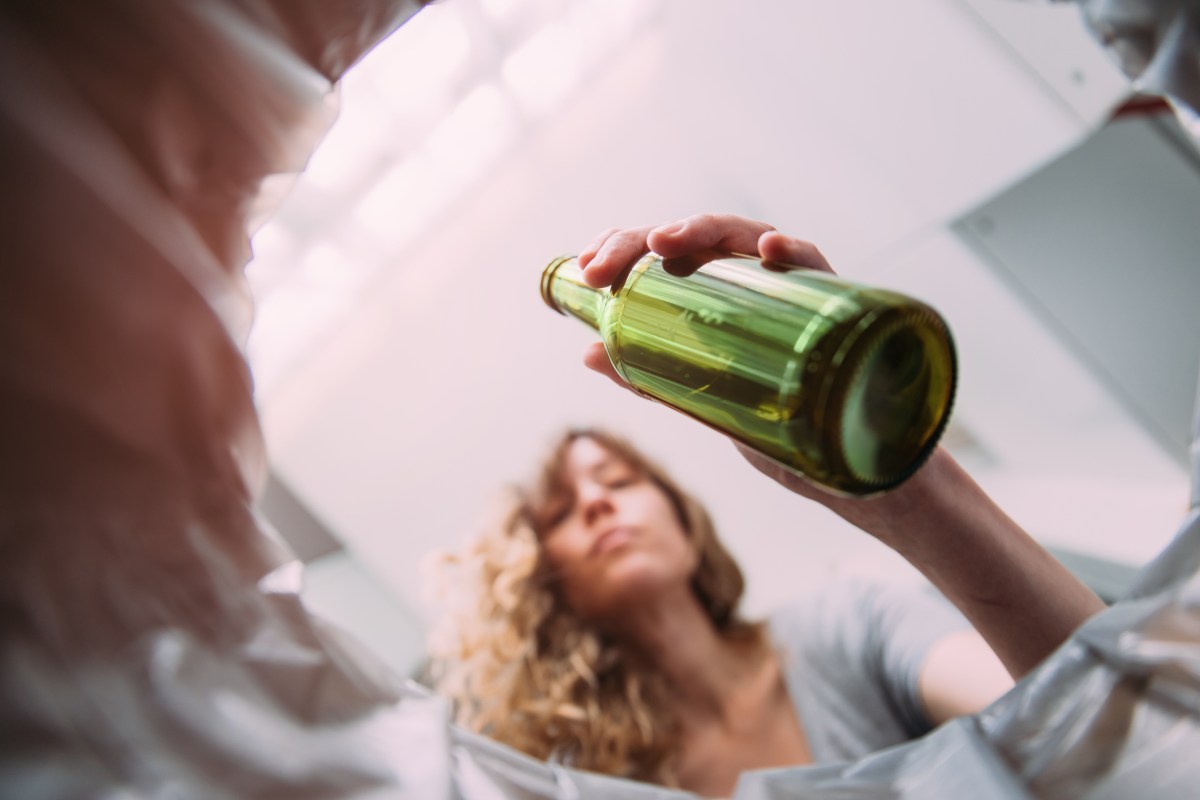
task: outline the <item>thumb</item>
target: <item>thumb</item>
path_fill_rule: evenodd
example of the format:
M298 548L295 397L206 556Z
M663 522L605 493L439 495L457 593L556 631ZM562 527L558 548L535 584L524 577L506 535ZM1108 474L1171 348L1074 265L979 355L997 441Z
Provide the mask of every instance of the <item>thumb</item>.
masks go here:
M828 262L815 245L809 242L784 235L775 231L767 231L759 238L757 247L762 258L780 265L788 265L832 273L834 271Z
M602 343L594 342L588 346L584 352L583 359L585 366L609 378L623 388L629 388L627 384L617 373Z

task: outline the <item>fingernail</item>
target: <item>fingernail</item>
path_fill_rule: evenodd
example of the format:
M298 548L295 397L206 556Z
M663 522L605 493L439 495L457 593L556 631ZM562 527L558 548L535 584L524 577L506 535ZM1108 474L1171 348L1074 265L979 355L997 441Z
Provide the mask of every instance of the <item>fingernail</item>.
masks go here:
M672 236L676 235L682 232L686 226L686 222L677 222L668 224L655 229L653 232L659 235Z
M586 284L594 288L601 288L604 284L602 280L597 277L598 273L589 267L582 270L581 275Z

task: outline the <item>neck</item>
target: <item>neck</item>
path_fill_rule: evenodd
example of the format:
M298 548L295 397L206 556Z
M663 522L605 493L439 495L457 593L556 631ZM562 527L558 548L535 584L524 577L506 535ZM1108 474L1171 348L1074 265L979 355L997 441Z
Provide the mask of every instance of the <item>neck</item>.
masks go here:
M730 702L734 690L759 664L761 654L754 639L731 638L719 631L689 588L678 594L657 599L655 603L639 607L637 613L629 615L615 634L662 675L683 724L725 720L731 713Z

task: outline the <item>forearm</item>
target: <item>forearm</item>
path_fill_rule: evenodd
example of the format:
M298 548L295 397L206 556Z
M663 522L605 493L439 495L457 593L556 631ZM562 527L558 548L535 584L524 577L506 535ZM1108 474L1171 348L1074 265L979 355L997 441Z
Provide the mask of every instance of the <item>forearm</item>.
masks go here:
M865 501L840 503L832 509L887 544L913 564L958 607L989 644L1015 679L1021 677L1061 644L1084 621L1103 607L1103 602L998 507L948 453L939 449L925 466L902 487L886 495Z
M1079 625L1103 607L1103 602L1000 509L944 449L939 448L916 474L898 488L879 496L864 499L833 495L746 447L738 447L756 468L798 494L817 501L898 552L926 576L962 612L991 647L1014 678L1020 678L1056 649Z

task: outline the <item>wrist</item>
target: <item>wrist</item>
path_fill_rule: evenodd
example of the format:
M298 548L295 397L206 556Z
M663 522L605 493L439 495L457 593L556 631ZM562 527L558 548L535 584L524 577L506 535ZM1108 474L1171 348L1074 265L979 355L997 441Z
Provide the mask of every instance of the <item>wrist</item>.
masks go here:
M885 493L867 498L838 498L837 502L827 504L840 516L881 541L910 560L915 560L928 545L930 538L946 531L945 527L962 499L981 491L947 451L939 447L911 477L899 486Z

